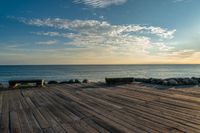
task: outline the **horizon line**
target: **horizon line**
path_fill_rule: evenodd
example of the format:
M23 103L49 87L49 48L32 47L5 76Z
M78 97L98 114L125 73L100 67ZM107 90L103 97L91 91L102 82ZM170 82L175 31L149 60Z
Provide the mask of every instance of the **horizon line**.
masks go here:
M174 63L168 63L170 64L165 63L167 64L157 63L146 63L142 64L142 63L140 64L0 64L0 66L60 66L58 65L63 66L76 66L74 65L79 66L85 66L89 65L93 66L98 65L200 65L200 63L198 64L186 64L176 63L178 64Z

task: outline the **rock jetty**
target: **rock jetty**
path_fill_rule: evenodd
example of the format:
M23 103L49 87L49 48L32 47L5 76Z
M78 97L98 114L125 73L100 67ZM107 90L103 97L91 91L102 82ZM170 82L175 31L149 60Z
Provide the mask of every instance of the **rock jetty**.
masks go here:
M88 83L90 82L86 79L85 79L81 82L80 80L76 79L71 79L67 81L60 81L62 82L54 81L49 81L48 84L72 84L76 83L77 84L84 83Z
M4 88L3 84L0 83L0 89L3 89Z
M199 85L200 83L200 78L193 77L191 78L169 78L165 79L151 78L134 78L134 81L139 82L153 84L164 85L173 86L188 85Z
M134 82L138 82L151 84L164 85L169 86L173 86L190 85L199 85L200 83L200 78L193 77L191 78L169 78L165 79L155 78L134 78L128 77L130 78L107 78L105 79L107 84L109 85L116 84L125 84Z

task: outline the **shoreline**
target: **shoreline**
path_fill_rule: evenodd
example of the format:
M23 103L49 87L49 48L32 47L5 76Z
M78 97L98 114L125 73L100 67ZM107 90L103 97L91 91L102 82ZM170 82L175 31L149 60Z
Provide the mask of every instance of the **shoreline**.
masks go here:
M44 81L44 85L61 84L71 84L94 83L104 83L109 86L112 85L128 84L133 83L137 83L135 82L142 83L152 85L170 86L191 86L200 85L200 78L195 77L187 78L189 77L181 78L168 78L164 79L160 78L143 78L125 77L122 77L118 78L105 78L105 80L103 81L98 81L92 82L87 79L82 80L74 79L67 80L63 81L58 81L54 80ZM5 88L9 88L9 82L11 81L8 81L7 84L2 84L0 81L0 89ZM22 82L22 85L24 85L28 86L29 84L27 83L23 84Z

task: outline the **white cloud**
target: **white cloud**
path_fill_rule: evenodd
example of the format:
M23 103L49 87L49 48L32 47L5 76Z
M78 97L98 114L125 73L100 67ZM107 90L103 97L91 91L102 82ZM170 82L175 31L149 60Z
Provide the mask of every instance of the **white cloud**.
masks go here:
M37 35L42 35L54 37L61 37L69 39L65 45L72 45L80 47L91 48L100 48L111 53L120 54L133 54L137 53L139 54L143 53L147 54L150 48L156 49L160 52L166 52L173 48L168 46L167 46L164 41L172 39L176 30L175 29L171 30L166 29L159 27L140 25L133 24L121 25L115 25L111 24L106 21L88 20L72 20L56 18L57 19L30 19L20 18L19 21L29 25L41 27L49 27L58 31L54 32L33 32ZM39 42L39 44L55 44L54 40L49 42ZM58 30L63 29L60 31Z
M52 45L57 43L57 41L55 40L50 40L48 41L44 41L36 42L36 44L45 45Z
M187 2L191 2L193 0L173 0L174 3Z
M113 35L114 36L118 34L125 35L129 35L132 33L136 32L147 33L158 36L165 39L171 39L174 37L174 33L177 31L175 29L171 30L165 29L160 27L146 26L132 24L126 25L112 25L109 23L105 21L89 20L72 20L56 18L54 19L47 18L49 19L35 19L27 20L29 19L20 18L19 21L29 25L41 26L45 26L60 29L66 29L74 31L81 33L88 34L106 34L111 36Z
M169 52L175 49L173 48L175 47L169 46L165 46L167 45L162 42L158 42L158 43L153 44L157 46L156 47L160 50L158 51L165 52Z
M59 36L59 33L57 32L30 32L37 35L53 36Z
M154 27L150 26L150 27L145 28L147 27L143 28L150 31L149 32L152 34L155 34L163 38L167 38L171 39L175 36L173 36L176 31L175 29L170 31L167 31L167 30L160 27Z
M128 1L126 0L74 0L74 3L79 4L80 3L90 6L94 8L103 8L113 5L120 5L125 3L126 2Z
M195 54L196 53L200 53L192 49L184 49L182 50L174 51L170 53L168 53L168 56L170 56L174 58L178 58L176 57L181 58L189 58Z
M174 3L186 1L184 0L173 0Z
M104 19L106 18L103 16L99 16L99 18L103 20Z

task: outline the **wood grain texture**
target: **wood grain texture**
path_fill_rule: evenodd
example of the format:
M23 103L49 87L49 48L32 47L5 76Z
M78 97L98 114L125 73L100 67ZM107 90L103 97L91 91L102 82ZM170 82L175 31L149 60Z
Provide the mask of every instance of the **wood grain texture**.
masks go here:
M103 84L93 83L88 84L83 84L49 85L44 88L33 88L2 91L0 91L0 133L43 133L97 133L148 133L146 132L155 133L200 133L200 87L174 89L176 88L170 88L163 90L150 86L138 84L133 84L121 85L109 87Z

